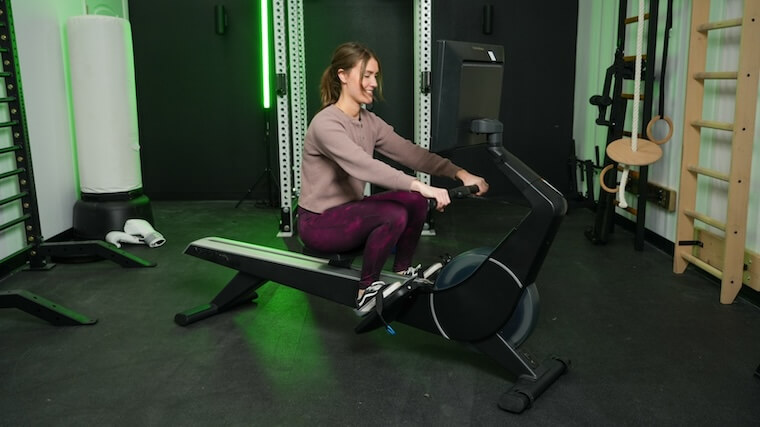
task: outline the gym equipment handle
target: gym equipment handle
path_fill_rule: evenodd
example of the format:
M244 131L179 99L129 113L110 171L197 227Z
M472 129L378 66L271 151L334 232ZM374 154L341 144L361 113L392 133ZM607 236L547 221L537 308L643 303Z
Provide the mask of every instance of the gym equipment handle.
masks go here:
M464 198L469 195L477 193L479 189L477 185L471 185L469 186L461 186L453 188L448 190L450 198L451 200ZM429 209L434 211L438 202L434 199L428 199Z
M472 185L468 186L461 186L449 189L449 195L451 199L460 199L465 197L471 194L475 194L479 191L479 187L476 185Z

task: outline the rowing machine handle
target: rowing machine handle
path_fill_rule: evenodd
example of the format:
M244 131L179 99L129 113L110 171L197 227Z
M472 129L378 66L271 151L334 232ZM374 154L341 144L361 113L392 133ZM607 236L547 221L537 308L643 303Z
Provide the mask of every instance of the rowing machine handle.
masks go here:
M469 195L477 193L479 189L477 185L471 185L469 186L461 186L453 188L448 190L449 194L451 200L464 198ZM437 203L435 199L428 199L428 204L431 211L436 209Z
M471 185L469 186L461 186L449 189L449 195L451 199L460 199L472 194L476 194L479 190L479 187L476 185Z

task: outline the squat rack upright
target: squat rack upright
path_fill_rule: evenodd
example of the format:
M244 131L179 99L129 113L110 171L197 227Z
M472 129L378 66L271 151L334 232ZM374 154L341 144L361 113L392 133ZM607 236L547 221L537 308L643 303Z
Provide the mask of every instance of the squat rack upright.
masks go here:
M278 236L289 237L293 235L294 201L300 193L301 184L300 171L302 156L302 146L308 123L306 95L306 86L303 0L273 0L273 20L275 71L276 79L276 131L278 147L280 190L280 216ZM432 30L432 0L414 0L414 74L415 78L414 95L415 120L414 127L414 142L424 148L429 150L431 135L431 113L432 103L430 90ZM423 183L430 184L430 176L419 172L417 176Z

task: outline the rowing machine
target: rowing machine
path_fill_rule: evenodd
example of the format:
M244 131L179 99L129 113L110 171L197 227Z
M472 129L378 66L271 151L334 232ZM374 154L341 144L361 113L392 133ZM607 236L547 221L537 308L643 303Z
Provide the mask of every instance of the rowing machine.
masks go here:
M431 289L421 292L410 286L402 288L395 295L400 302L391 304L383 314L386 320L395 320L449 339L470 344L493 358L517 377L517 382L499 399L499 407L510 412L520 413L531 405L569 366L569 361L556 357L551 357L539 364L519 347L532 331L538 319L538 294L535 281L567 208L566 200L558 191L501 145L502 124L496 120L473 120L471 131L487 135L488 149L498 168L522 193L531 205L531 211L505 237L495 248L478 248L463 253L451 260L438 275ZM276 282L353 308L359 274L357 270L330 265L328 259L310 256L217 237L208 237L191 243L184 253L239 271L210 303L176 314L175 322L183 326L227 310L236 305L256 298L255 290L268 281ZM378 320L370 314L357 328L358 333L378 326ZM383 272L379 278L387 283L408 279L395 273Z

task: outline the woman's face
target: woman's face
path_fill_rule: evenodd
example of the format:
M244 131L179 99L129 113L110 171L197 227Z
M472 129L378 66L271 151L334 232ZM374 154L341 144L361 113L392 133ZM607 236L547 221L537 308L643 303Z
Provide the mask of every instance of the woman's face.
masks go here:
M379 65L375 58L370 58L362 76L362 71L361 62L356 63L348 72L344 70L339 71L340 78L344 84L341 95L349 97L358 104L371 104L373 101L373 92L377 86L377 78L379 71Z

